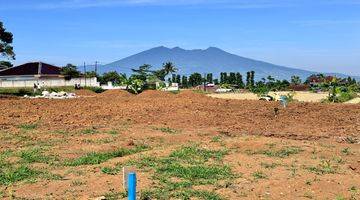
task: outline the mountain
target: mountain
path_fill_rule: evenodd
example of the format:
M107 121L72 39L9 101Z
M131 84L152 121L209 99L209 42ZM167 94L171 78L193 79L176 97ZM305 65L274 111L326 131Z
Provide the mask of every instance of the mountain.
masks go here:
M270 75L278 79L290 79L291 76L295 75L299 76L303 79L317 72L308 71L299 69L286 67L235 55L227 52L215 47L211 47L204 50L199 49L191 50L187 50L177 47L173 48L169 48L161 46L147 50L103 66L101 68L101 72L116 71L123 73L130 74L132 73L131 68L136 68L144 64L150 64L156 69L160 68L164 62L173 62L177 67L179 69L178 74L188 75L194 72L205 73L212 73L216 76L219 76L220 72L239 72L244 75L249 71L253 70L257 79L264 78ZM346 75L334 73L330 75L335 75L341 77L346 77Z

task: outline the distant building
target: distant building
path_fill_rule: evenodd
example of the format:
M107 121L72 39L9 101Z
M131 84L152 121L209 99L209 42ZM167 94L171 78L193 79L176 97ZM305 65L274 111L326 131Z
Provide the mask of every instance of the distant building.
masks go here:
M49 79L64 78L61 74L61 68L59 67L44 63L40 62L29 62L31 63L26 63L21 65L10 68L0 71L0 80L32 80Z
M76 84L80 84L82 86L99 86L96 77L92 78L83 78L85 77L78 78L74 78L70 80L65 80L65 77L61 73L61 67L56 66L41 62L30 62L24 64L6 69L0 71L0 87L32 87L36 84L39 84L45 87L50 87L73 86Z
M313 75L309 77L308 77L307 81L310 85L311 86L316 86L323 83L329 83L336 77L332 76L325 76L318 74L320 75Z

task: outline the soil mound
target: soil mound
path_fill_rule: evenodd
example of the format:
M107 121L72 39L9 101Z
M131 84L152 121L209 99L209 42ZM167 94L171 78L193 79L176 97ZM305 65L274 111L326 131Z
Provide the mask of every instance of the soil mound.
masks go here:
M90 90L84 89L80 89L82 90L76 90L74 93L78 96L95 96L96 94L96 93Z
M99 96L104 97L130 97L134 95L126 91L122 90L106 90L106 91L100 94Z
M145 91L144 91L138 95L137 96L137 97L146 98L170 98L174 96L174 94L172 94L169 92L160 91L156 90L147 90Z

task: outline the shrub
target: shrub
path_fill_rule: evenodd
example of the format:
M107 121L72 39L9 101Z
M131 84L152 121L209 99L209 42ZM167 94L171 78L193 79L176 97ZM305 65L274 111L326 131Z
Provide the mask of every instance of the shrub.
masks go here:
M84 89L90 90L96 93L101 93L105 91L103 88L99 87L85 87Z

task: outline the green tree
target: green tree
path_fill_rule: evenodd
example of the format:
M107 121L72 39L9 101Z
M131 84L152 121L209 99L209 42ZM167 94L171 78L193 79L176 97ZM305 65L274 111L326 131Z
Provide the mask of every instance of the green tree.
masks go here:
M213 81L215 85L219 85L219 80L218 79L214 79L214 81Z
M139 79L145 82L146 81L148 76L152 74L152 71L150 70L152 66L148 64L145 64L141 66L140 65L138 69L132 69L133 73L134 72L132 76L134 80L135 79Z
M220 75L220 84L224 84L228 83L228 77L226 72L222 72Z
M98 74L94 71L89 71L85 73L85 77L88 78L98 77Z
M301 78L298 76L292 76L291 79L291 84L296 85L300 85L302 82Z
M250 71L250 87L254 87L255 85L255 71Z
M2 22L0 20L0 54L4 57L10 58L11 59L15 59L15 53L14 53L12 44L13 40L13 34L10 32L6 31L5 27L4 27Z
M189 85L193 87L196 86L201 85L203 80L203 79L200 73L194 73L190 75L189 80Z
M176 83L176 75L174 74L172 74L172 83Z
M2 22L0 20L0 57L2 57L13 60L15 59L15 55L12 44L13 42L13 34L10 32L6 31L5 27L4 27ZM12 65L10 62L6 61L0 61L0 69L4 69L12 67Z
M206 82L211 83L213 83L213 75L214 74L211 73L207 74L207 78Z
M67 64L66 66L61 69L61 74L65 76L66 79L76 78L80 77L80 72L78 71L76 66L71 64Z
M167 62L163 64L163 68L166 74L166 75L171 74L172 74L178 71L178 70L175 65L171 62Z
M232 71L229 75L229 77L227 83L230 84L236 84L236 74L233 72Z
M109 71L111 72L104 73L102 77L102 83L105 84L108 82L112 82L114 84L121 84L124 80L125 77L124 76L119 74L115 71Z
M188 86L188 80L187 76L183 75L185 76L182 76L182 81L181 85L183 88L187 88Z
M179 83L180 85L181 81L181 77L182 76L178 75L176 77L176 83Z
M249 88L250 88L251 82L251 73L249 72L247 72L246 79L246 87Z
M244 84L242 76L239 72L237 73L236 74L236 80L235 84L240 88L244 88Z
M13 67L13 64L11 62L7 61L0 61L0 70L1 70Z

